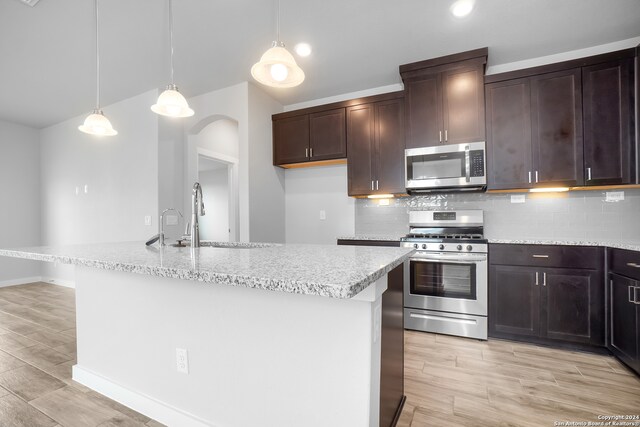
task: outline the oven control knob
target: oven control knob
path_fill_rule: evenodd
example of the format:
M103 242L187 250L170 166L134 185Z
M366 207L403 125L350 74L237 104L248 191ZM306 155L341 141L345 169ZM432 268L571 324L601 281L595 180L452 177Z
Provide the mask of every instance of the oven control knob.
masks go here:
M470 245L468 245L466 248L467 251L470 251L474 248Z
M417 244L415 244L413 245L415 249L418 249L419 245Z
M422 249L426 250L427 249L427 245L426 244L422 244Z
M445 245L444 244L440 244L439 247L440 250L444 250L445 249Z
M462 248L462 245L457 245L457 250L462 250L463 246Z

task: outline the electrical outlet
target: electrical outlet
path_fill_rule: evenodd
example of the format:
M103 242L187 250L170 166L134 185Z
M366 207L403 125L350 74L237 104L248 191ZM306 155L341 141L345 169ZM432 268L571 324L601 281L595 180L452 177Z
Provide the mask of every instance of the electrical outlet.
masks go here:
M614 192L606 192L605 201L608 202L613 202L624 201L625 197L624 191L618 191Z
M187 374L189 373L188 358L188 353L186 349L184 349L176 348L176 363L177 371L181 373Z
M146 226L151 226L152 224L152 216L148 215L144 217L145 225Z
M326 220L326 211L324 210L320 210L319 217L320 220Z
M526 199L526 196L523 194L519 194L515 195L511 195L510 197L512 205L513 204L518 204L525 203Z

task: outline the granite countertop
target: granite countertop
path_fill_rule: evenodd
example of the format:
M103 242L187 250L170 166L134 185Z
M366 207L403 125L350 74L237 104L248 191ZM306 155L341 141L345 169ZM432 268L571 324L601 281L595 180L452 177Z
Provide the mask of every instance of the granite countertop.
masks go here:
M219 244L204 241L203 247L193 250L189 247L147 247L141 242L118 243L0 249L0 256L4 256L50 262L57 262L88 267L210 283L337 298L351 298L410 257L413 250L404 248L288 244L284 245L264 244Z
M601 241L564 240L526 239L488 239L489 243L516 244L541 245L560 245L583 246L598 246L622 249L636 251L640 251L640 243L636 242L623 242Z
M405 236L400 236L378 235L355 235L353 236L343 236L337 237L337 240L350 240L373 241L396 241L394 242L400 241L401 237Z

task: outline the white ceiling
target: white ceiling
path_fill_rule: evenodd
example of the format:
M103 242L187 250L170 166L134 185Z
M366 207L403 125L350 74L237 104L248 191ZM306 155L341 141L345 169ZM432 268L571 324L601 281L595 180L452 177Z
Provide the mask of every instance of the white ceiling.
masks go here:
M398 65L485 46L489 47L489 63L495 65L598 45L640 36L640 0L478 0L471 16L461 20L453 18L447 10L453 0L281 0L282 40L291 48L299 41L309 42L314 48L312 56L297 60L308 77L298 88L267 91L276 99L286 105L400 82ZM44 127L90 111L95 102L93 2L88 0L42 0L33 8L16 1L1 0L0 5L0 118L37 127ZM275 33L275 0L174 0L176 83L187 97L251 80L250 67L270 45ZM169 78L166 0L101 0L102 105L106 105L167 84Z

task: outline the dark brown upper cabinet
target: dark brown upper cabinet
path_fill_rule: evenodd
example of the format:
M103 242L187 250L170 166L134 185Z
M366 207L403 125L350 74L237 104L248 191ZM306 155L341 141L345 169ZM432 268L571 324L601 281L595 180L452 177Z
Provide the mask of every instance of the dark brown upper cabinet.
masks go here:
M405 193L404 176L404 100L401 92L395 94L394 98L347 107L346 111L348 158L348 196L362 196L376 194L396 194Z
M485 48L410 64L402 65L400 71L405 87L405 108L407 139L406 148L415 148L445 144L457 144L485 140L484 99L483 79L488 49Z
M485 81L488 178L488 190L494 190L541 187L569 187L632 184L636 182L636 163L634 117L634 50L629 49L611 53L528 69L486 76Z
M582 68L583 95L585 185L614 185L635 183L634 123L633 119L634 99L634 63L632 57Z
M584 184L583 173L582 107L581 84L581 69L568 70L531 77L531 115L533 161L532 182L533 186L580 186Z
M287 167L287 165L346 158L345 108L339 108L319 111L309 112L282 113L273 117L273 143L274 165Z
M583 184L582 137L582 123L580 82L581 78L579 69L570 70L489 84L486 87L486 113L488 152L488 189L529 188L540 186L577 186Z

